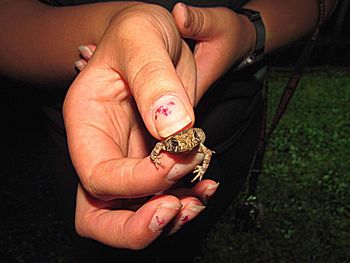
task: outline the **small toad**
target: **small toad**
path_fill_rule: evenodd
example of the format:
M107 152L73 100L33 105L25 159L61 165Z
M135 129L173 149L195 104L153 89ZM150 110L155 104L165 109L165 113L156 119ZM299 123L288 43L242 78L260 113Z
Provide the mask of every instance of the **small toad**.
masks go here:
M170 153L183 153L191 151L197 147L199 152L204 154L202 165L196 165L195 169L192 173L197 173L195 177L190 181L193 182L198 179L201 180L204 174L208 169L211 158L214 151L211 150L204 146L204 143L206 138L205 134L203 130L199 128L189 128L191 129L184 130L167 138L163 141L156 143L156 144L151 153L150 157L153 162L157 168L162 165L159 159L161 158L160 151L166 151Z

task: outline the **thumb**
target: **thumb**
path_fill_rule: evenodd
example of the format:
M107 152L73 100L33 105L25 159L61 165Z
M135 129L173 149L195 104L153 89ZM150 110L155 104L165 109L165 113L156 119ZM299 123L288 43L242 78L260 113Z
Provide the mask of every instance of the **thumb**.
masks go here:
M136 102L138 109L149 132L155 137L159 139L165 138L185 128L192 126L194 121L193 102L194 97L190 94L194 87L188 87L188 83L179 76L166 50L161 47L157 49L152 49L145 52L142 58L135 56L130 57L129 60L133 67L126 68L122 73L129 81L130 88ZM192 74L196 74L195 67L184 72L192 71ZM196 84L193 81L192 85Z
M200 8L196 7L188 6L183 3L177 3L174 7L172 13L180 33L181 33L182 37L196 40L200 40L204 41L207 40L211 40L222 32L221 28L223 28L224 24L217 12L214 12L213 8Z
M237 26L238 22L238 18L233 11L225 7L215 7L201 8L189 6L179 3L174 6L172 13L180 34L185 38L195 40L196 42L194 53L197 71L197 97L201 97L211 85L223 75L233 64L240 56L244 54L245 40L246 32L241 30L243 28Z
M117 41L115 49L118 53L112 62L113 68L119 72L129 87L145 125L150 133L157 139L161 139L170 136L178 131L193 125L194 121L193 103L194 95L190 92L194 90L195 81L186 79L177 72L176 66L181 59L186 59L188 63L181 63L181 72L188 72L187 74L195 76L196 72L194 60L192 56L184 56L183 43L174 23L171 14L165 13L161 8L157 13L151 15L145 12L137 13L122 21L118 25L119 29L117 36L124 41Z

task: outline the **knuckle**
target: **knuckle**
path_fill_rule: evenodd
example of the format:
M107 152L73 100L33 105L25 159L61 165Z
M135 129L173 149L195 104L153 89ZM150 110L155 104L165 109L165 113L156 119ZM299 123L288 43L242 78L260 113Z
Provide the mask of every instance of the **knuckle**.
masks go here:
M119 22L117 22L118 27L122 28L128 27L135 28L135 26L140 26L144 27L146 25L162 18L167 18L172 16L169 11L163 7L158 5L150 4L138 4L125 9L123 13L118 14L118 16L114 19ZM122 22L123 26L120 25Z
M132 81L131 82L131 87L137 86L138 87L149 86L146 84L151 83L155 80L160 81L158 80L163 78L162 74L163 72L167 72L168 68L168 67L165 62L156 59L154 60L149 61L139 68L136 73ZM149 88L153 88L151 87L146 87Z
M141 250L147 247L150 243L150 241L145 240L145 234L144 229L139 228L141 227L136 227L132 229L132 232L125 224L122 226L120 225L114 229L118 230L117 231L116 236L120 238L122 243L126 246L125 247L131 250Z
M107 163L99 163L91 169L90 175L88 176L86 180L82 181L83 186L90 195L95 198L103 201L107 201L111 199L111 195L107 193L106 185L107 187L108 183L108 176L100 176L107 173L108 167L105 167L109 164Z
M84 187L88 192L88 193L94 197L99 198L102 194L102 190L99 183L98 182L99 176L97 176L98 172L97 173L97 168L93 169L93 170L86 183L83 182Z
M81 215L77 214L75 218L75 229L77 233L79 236L88 238L89 237L88 232L89 225L90 219L85 215Z
M201 10L197 10L194 12L190 12L191 20L192 22L190 26L190 29L192 33L193 37L195 37L200 34L203 30L205 26L205 17L202 11Z

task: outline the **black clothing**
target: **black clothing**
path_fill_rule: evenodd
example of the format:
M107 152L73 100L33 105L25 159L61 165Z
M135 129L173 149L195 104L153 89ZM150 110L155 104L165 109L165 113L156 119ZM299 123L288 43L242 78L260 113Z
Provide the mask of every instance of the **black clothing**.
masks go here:
M125 251L118 249L110 249L93 241L88 241L75 235L74 228L75 195L77 183L77 177L71 164L68 153L61 112L61 107L64 96L63 92L54 106L48 107L45 110L51 121L51 133L52 143L49 147L52 171L54 177L56 193L61 204L64 217L73 235L81 249L81 254L86 257L88 262L103 261L101 254L97 254L97 250L105 251L106 262L112 262L112 254L116 254L116 262L141 262L162 262L162 255L171 255L163 262L171 262L181 260L181 262L191 262L191 256L185 257L186 253L191 254L199 243L199 238L207 233L223 213L228 206L232 203L244 184L257 143L259 134L263 104L262 97L262 82L255 78L254 74L260 67L253 66L236 73L230 70L209 89L196 108L196 126L204 129L207 135L206 145L217 153L213 157L205 178L210 178L220 183L219 189L208 203L206 208L199 217L185 225L178 233L171 237L157 241L144 251L136 252ZM234 7L241 6L245 1L214 0L196 1L191 0L182 2L199 6L217 6ZM73 1L53 0L51 4L63 5L80 4L97 1ZM158 3L170 10L177 1L148 0L144 2ZM157 261L153 257L158 257Z
M180 1L182 2L190 5L197 6L207 7L216 6L222 6L234 8L237 8L243 5L245 3L250 1L248 0L208 0L198 1L190 0L186 0L184 1ZM103 2L114 1L112 0L106 0L102 1L94 0L42 0L40 1L45 2L49 4L58 6L75 5L86 4L90 3ZM145 0L139 2L144 2L149 3L158 4L168 9L169 10L171 10L174 5L179 1L175 0ZM133 1L131 0L121 0L124 1Z

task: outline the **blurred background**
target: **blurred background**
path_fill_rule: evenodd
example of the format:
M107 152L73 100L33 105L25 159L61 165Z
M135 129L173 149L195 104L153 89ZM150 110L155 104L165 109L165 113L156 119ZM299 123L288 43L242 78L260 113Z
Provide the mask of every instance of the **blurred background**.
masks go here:
M350 118L349 114L350 104L350 24L349 1L340 1L335 14L323 29L315 50L296 93L286 114L273 137L268 149L264 166L264 172L259 183L258 195L265 208L263 228L259 231L238 232L233 225L234 206L230 208L217 226L202 244L203 250L202 254L198 255L197 262L350 262L350 207L349 203L350 163ZM47 173L45 159L47 138L44 115L41 111L41 106L45 100L45 93L39 93L1 78L0 99L1 136L0 195L2 216L0 222L0 262L74 262L72 246L64 227L56 206L50 177ZM269 117L272 114L295 62L307 40L301 40L296 43L270 56L271 74L269 86Z

